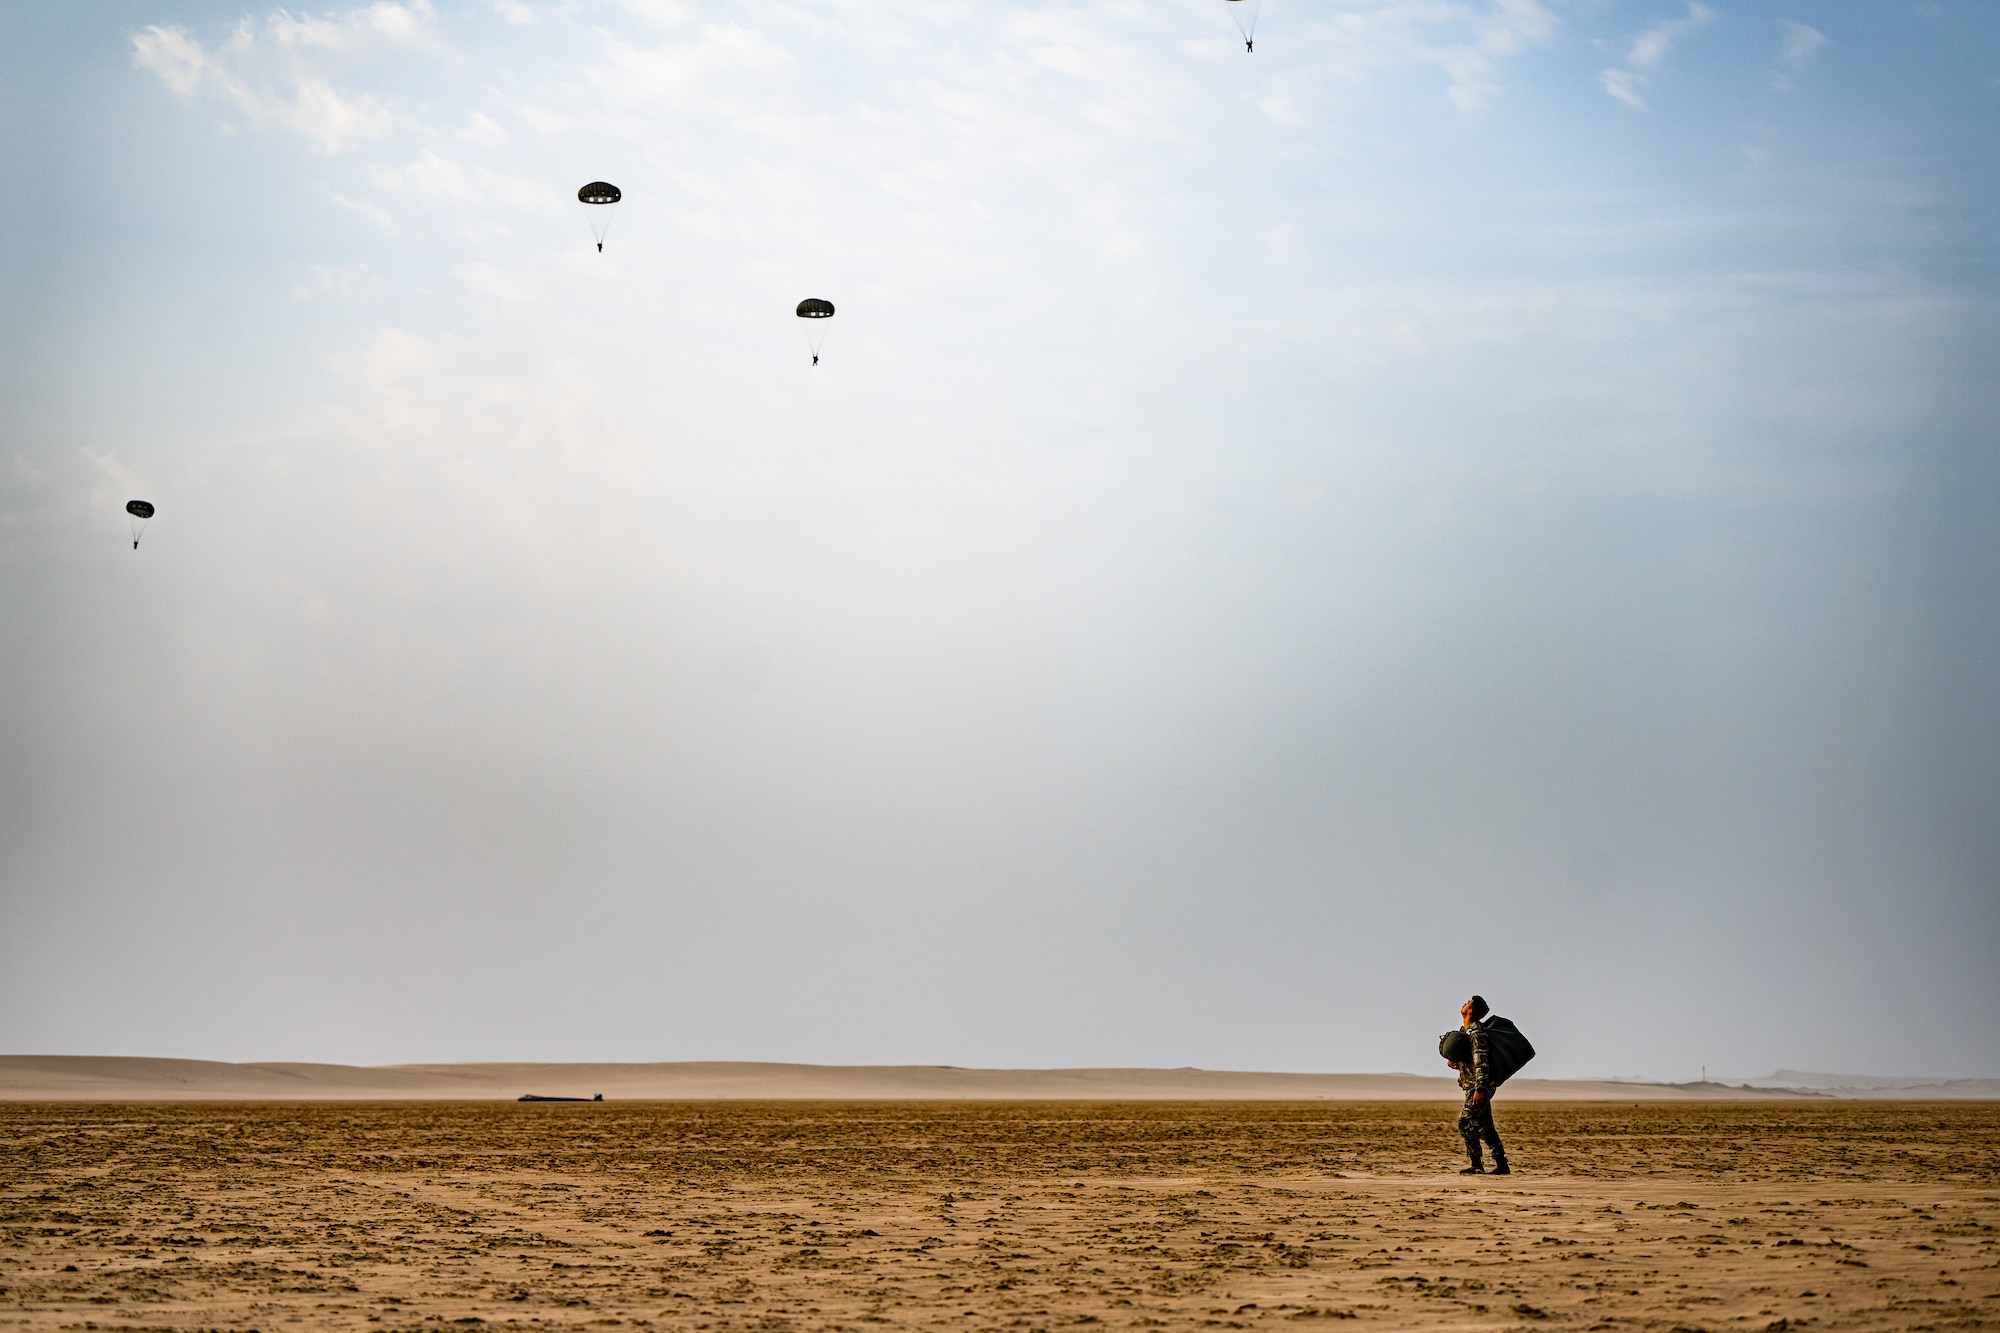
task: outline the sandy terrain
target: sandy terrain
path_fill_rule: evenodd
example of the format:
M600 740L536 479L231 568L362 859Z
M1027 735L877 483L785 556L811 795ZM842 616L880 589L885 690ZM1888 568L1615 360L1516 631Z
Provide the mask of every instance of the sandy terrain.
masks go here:
M1451 1100L1460 1095L1453 1079L1402 1074L1356 1075L1141 1069L994 1070L933 1066L835 1066L742 1062L584 1064L474 1063L368 1067L281 1062L235 1064L209 1061L122 1057L0 1056L0 1100L510 1100L525 1092L660 1101L712 1099L912 1100ZM1759 1080L1760 1087L1518 1078L1507 1085L1511 1100L1763 1100L1790 1095L1940 1099L1962 1097L2000 1100L2000 1080L1873 1080L1781 1071L1798 1085Z
M781 1330L1281 1327L1333 1319L1388 1328L1945 1329L2000 1327L2000 1105L1969 1103L1512 1104L1499 1112L1520 1170L1510 1178L1456 1176L1450 1108L1428 1103L935 1104L0 1104L0 1326L28 1328L422 1328L447 1323Z

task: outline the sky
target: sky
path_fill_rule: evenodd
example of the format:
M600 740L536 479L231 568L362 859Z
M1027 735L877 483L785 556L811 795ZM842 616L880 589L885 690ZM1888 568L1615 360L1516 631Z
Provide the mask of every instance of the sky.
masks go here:
M253 1060L701 1060L1441 1072L1434 1041L1474 990L1535 1039L1542 1076L2000 1075L2000 9L1983 0L1266 0L1248 53L1224 1L402 0L303 10L248 0L94 0L0 8L0 523L0 1050ZM624 190L601 254L575 190L597 179ZM808 296L837 304L816 368L792 308ZM158 506L134 551L124 502Z

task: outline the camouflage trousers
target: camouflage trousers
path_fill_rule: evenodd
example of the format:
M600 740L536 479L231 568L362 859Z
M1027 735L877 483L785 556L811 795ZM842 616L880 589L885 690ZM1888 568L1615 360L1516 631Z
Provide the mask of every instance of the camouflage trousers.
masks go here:
M1505 1153L1493 1119L1491 1095L1482 1103L1475 1103L1472 1093L1467 1091L1458 1125L1470 1159L1476 1165L1483 1163L1481 1140L1492 1147L1496 1161L1504 1161Z

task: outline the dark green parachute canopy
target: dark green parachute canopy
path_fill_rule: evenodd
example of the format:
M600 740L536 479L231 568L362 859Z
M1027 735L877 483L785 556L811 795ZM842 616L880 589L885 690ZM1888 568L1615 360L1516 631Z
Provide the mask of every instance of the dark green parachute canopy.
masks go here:
M620 202L622 194L618 187L607 182L597 181L585 185L578 190L578 198L580 202L592 205L611 205Z
M150 502L142 500L131 500L125 507L127 513L142 520L149 519L155 514L155 506Z
M1439 1054L1448 1061L1454 1061L1462 1066L1471 1063L1473 1058L1472 1044L1469 1037L1463 1029L1454 1029L1441 1035L1439 1039Z
M797 316L804 319L823 319L832 317L835 313L835 307L831 302L818 298L807 298L799 303L796 309Z

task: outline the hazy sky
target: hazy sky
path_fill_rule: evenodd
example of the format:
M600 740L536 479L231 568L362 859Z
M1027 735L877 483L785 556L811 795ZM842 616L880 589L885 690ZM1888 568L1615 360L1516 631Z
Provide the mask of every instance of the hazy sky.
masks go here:
M1541 1074L2000 1073L2000 8L1985 0L1268 0L1248 55L1221 0L876 3L871 0L415 0L296 12L235 0L97 0L0 12L0 1050L260 1059L722 1059L1440 1071L1433 1040L1475 988L1537 1039ZM601 256L574 192L596 178L626 191ZM806 295L839 306L817 369L791 310ZM134 496L159 507L136 553L121 508Z

